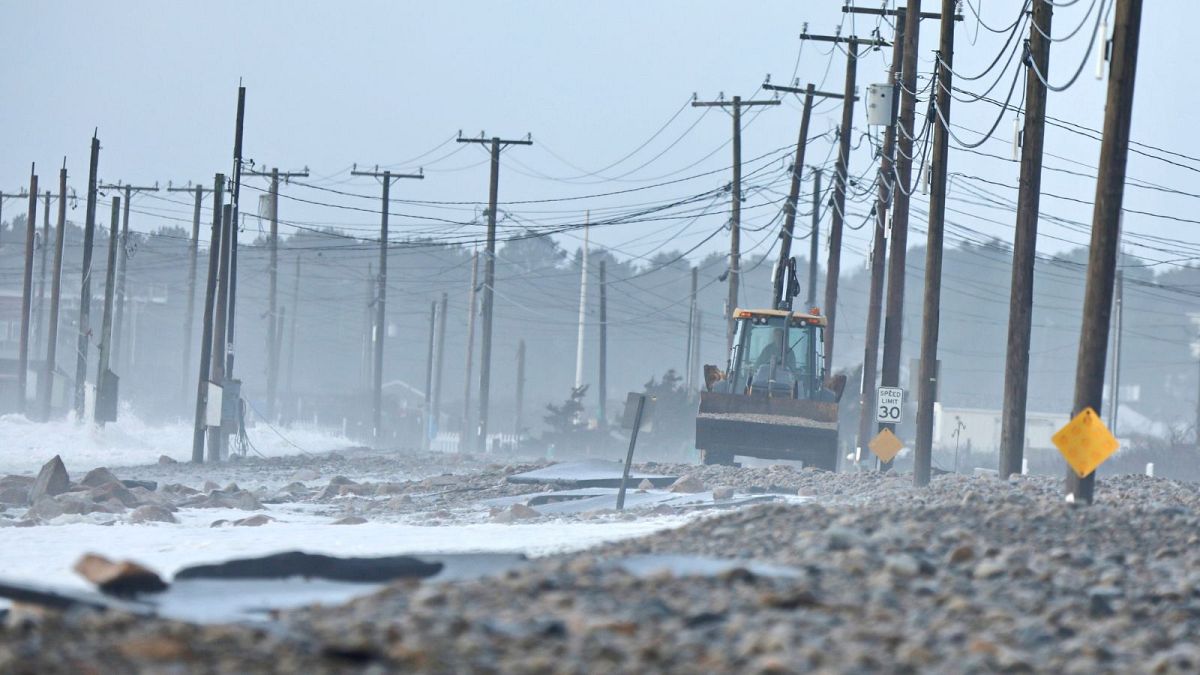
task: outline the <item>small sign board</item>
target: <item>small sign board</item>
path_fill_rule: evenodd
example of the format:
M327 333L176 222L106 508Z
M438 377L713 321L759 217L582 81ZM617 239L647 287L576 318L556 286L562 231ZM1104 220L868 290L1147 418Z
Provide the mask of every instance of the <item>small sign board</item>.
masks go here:
M221 426L222 397L222 388L218 384L211 382L207 382L208 388L205 413L205 422L207 426Z
M883 423L899 423L902 417L903 407L903 389L896 387L879 387L877 391L876 407L877 411L877 421Z
M1112 454L1118 449L1119 443L1092 408L1088 407L1052 436L1052 441L1078 476L1083 478L1089 475Z
M644 395L634 392L628 392L623 411L621 426L624 429L632 430L637 410L638 398ZM653 415L655 398L650 396L646 396L640 430L642 432L651 432L653 429Z
M884 463L892 461L904 446L902 441L890 430L885 428L874 437L867 445L875 455Z

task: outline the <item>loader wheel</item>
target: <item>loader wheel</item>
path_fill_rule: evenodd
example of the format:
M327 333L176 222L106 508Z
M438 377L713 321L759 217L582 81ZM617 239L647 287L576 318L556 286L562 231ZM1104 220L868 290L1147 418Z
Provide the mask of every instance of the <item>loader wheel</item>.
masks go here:
M734 455L732 451L710 450L701 450L701 460L704 465L719 465L734 466Z

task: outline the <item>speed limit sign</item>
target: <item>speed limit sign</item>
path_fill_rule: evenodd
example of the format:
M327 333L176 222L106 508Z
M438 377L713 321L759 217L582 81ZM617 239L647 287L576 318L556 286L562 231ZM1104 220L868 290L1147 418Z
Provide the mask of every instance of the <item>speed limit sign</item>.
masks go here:
M903 389L896 387L878 387L876 406L877 410L877 421L883 423L897 423L901 421L902 409Z

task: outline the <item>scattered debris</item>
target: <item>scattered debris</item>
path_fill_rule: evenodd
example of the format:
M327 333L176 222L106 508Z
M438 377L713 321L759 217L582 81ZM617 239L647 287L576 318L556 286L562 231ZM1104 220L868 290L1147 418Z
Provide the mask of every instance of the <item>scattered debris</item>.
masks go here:
M85 554L74 566L75 571L90 582L96 585L101 592L117 596L126 597L141 593L156 593L167 589L167 584L153 571L137 563L129 561L115 562L96 554Z

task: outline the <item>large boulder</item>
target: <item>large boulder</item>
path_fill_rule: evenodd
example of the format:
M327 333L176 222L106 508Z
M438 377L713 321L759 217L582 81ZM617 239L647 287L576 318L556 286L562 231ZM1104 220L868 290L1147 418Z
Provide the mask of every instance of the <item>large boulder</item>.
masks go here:
M122 505L128 508L133 508L138 506L140 501L134 493L117 481L113 481L102 485L94 487L89 493L93 501L99 503L106 502L112 499L119 501Z
M129 516L130 523L143 523L154 522L175 523L179 522L167 508L157 505L143 505L135 509Z
M80 484L88 487L95 488L111 483L119 483L120 479L105 467L99 467L88 472L80 482Z
M30 500L36 502L40 497L47 496L52 497L66 492L71 488L69 476L60 456L56 455L43 466L34 482L30 495Z

